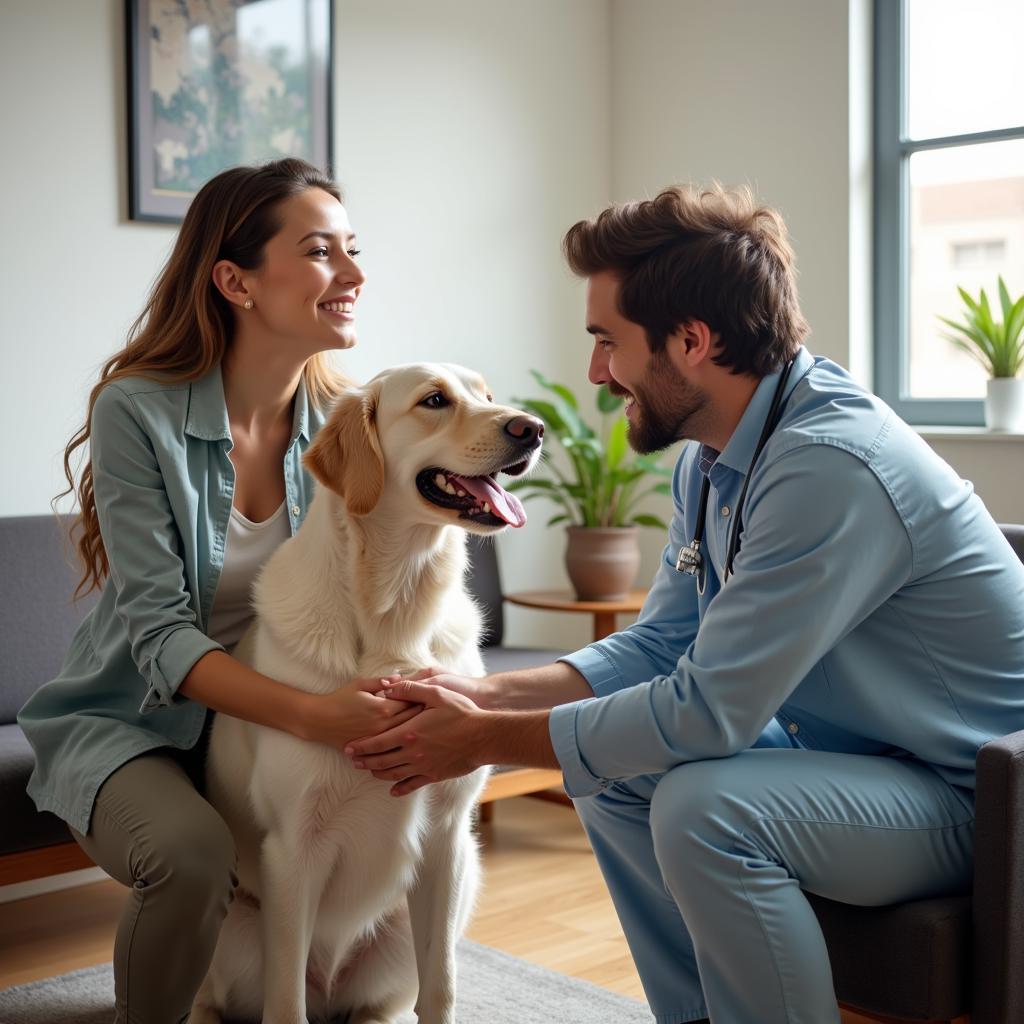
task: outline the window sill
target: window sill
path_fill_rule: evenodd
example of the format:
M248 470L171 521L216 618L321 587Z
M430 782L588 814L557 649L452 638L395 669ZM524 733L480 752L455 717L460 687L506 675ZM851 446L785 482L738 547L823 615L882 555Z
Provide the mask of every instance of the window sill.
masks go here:
M913 425L913 429L927 441L958 441L1011 442L1024 443L1024 433L1000 431L993 431L983 427L965 427L943 426Z

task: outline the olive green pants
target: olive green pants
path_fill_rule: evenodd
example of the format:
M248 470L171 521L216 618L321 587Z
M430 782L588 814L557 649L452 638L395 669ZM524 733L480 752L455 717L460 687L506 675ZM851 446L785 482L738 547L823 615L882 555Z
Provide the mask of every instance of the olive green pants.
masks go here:
M182 755L162 750L136 757L114 772L99 790L87 836L72 831L79 844L99 867L131 889L116 935L114 953L116 1024L179 1024L187 1020L194 996L207 972L237 882L234 840L223 819L198 791L195 784L197 751Z

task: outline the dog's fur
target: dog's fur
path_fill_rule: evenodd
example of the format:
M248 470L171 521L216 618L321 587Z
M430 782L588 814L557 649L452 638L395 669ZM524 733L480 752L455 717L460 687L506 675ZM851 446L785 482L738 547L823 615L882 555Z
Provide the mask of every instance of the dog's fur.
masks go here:
M338 1017L350 1024L387 1024L415 1003L421 1024L454 1024L455 946L470 913L478 878L478 857L469 826L486 771L428 786L400 799L389 795L390 784L355 769L338 750L220 714L212 729L207 769L208 796L229 823L237 844L240 890L227 915L210 971L196 999L190 1021L211 1024L225 1017L288 1024ZM517 410L493 405L479 376L449 364L414 364L385 371L364 387L346 391L304 457L320 485L303 527L268 560L254 587L255 623L234 653L260 671L309 692L329 693L353 677L377 677L438 663L466 676L484 674L477 646L481 616L464 589L466 530L490 534L505 527L501 517L465 507L468 499L430 491L434 467L468 478L526 470L538 454L540 425Z

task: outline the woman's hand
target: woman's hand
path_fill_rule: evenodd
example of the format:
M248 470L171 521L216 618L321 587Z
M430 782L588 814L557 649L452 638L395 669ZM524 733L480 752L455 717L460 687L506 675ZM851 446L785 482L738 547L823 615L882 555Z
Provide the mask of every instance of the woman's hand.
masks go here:
M498 691L491 676L477 677L470 677L454 674L438 665L422 669L405 679L438 687L460 694L468 698L479 708L486 709L493 707ZM395 681L398 677L389 681Z
M387 688L393 695L390 699L409 707L405 697L417 702L416 721L403 728L397 725L376 735L361 738L345 747L345 752L352 757L355 767L369 770L374 777L396 783L390 791L393 796L405 795L430 783L467 774L488 761L489 725L498 715L483 711L464 695L440 686L430 686L432 680L406 681L388 684Z
M381 732L401 725L420 714L423 705L388 698L383 692L386 683L399 681L399 675L383 678L356 678L329 694L311 694L306 706L304 738L343 750L352 740L377 734Z

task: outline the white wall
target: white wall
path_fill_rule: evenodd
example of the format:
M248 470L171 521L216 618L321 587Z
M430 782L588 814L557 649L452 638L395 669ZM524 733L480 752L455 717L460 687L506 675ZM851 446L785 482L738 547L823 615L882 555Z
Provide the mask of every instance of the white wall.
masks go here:
M871 385L870 193L870 2L859 0L612 0L612 196L617 202L644 197L673 182L749 183L762 200L783 212L796 250L802 308L813 330L807 347L848 367L861 382ZM935 449L974 485L998 520L1024 521L1024 441L933 441ZM657 540L645 537L645 566L653 565Z
M123 4L113 0L74 3L57 0L19 0L4 3L0 17L0 110L5 158L0 164L0 361L0 437L0 515L44 513L62 478L59 469L65 443L84 417L85 399L102 360L119 347L173 238L170 228L124 223L126 205Z
M538 394L528 370L533 367L576 386L584 382L589 339L583 330L583 288L565 269L558 245L567 226L605 206L609 193L608 3L589 0L468 1L464 0L337 0L337 162L369 280L360 303L360 344L347 361L360 378L389 363L427 358L459 361L483 372L500 398ZM544 531L550 509L530 503L528 526L501 536L498 547L506 590L563 586L562 530ZM506 616L510 642L570 648L589 640L584 620L509 607Z
M518 0L513 6L498 0L335 0L336 163L363 252L369 281L360 304L360 345L343 359L347 370L361 379L392 363L423 359L460 361L484 372L500 399L535 392L529 367L580 384L584 345L582 288L562 266L558 244L567 225L602 208L609 196L609 7L606 0ZM0 164L0 210L5 240L0 249L0 433L0 515L43 513L60 485L62 449L84 415L86 395L102 360L118 348L173 240L173 228L126 221L123 0L6 0L0 12L0 116L7 159ZM561 534L544 535L545 510L535 509L524 534L502 538L499 548L508 589L561 585ZM511 638L572 647L586 639L586 625L513 610L508 616Z
M557 247L566 226L615 200L642 197L675 180L749 182L786 216L796 247L812 348L843 363L867 381L870 296L866 260L869 221L868 0L516 0L336 0L336 159L370 278L361 309L361 343L344 361L358 378L391 363L422 358L459 360L483 371L502 398L534 390L526 370L534 366L584 389L587 339L582 330L582 288L563 268ZM6 160L0 163L0 432L0 515L44 512L60 483L60 453L84 413L84 398L102 360L119 345L174 237L172 228L126 222L123 2L119 0L6 0L0 9L0 116ZM934 444L978 489L998 519L1024 520L1024 445L959 441ZM543 533L546 510L534 506L526 532L501 538L499 548L508 589L561 585L561 532ZM574 646L588 636L585 621L511 609L511 640ZM644 575L652 569L661 538L646 530Z

